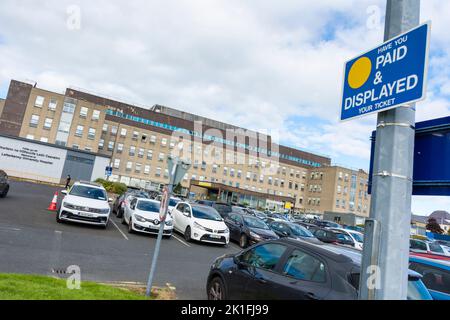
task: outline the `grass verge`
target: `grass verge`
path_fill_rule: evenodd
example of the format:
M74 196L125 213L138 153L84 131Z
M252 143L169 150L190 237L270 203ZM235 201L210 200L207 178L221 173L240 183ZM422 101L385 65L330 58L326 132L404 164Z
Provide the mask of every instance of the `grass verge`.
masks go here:
M66 279L58 279L50 277L38 275L8 274L0 274L0 300L149 300L146 296L139 292L133 291L126 288L121 288L82 280L80 289L67 289Z

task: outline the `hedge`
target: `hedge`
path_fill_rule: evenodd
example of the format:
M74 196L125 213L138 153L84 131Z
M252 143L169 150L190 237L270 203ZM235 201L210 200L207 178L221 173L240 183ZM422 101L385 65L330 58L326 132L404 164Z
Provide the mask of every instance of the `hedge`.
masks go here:
M106 190L107 191L118 195L122 194L127 191L127 186L123 183L108 181L104 179L100 178L99 178L95 180L95 182L100 183Z

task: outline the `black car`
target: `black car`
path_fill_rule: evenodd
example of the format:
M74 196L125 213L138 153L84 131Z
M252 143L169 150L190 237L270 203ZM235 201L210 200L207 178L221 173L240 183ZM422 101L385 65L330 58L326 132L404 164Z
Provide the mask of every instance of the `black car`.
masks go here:
M259 219L255 217L250 215L231 212L224 220L226 224L230 231L230 240L234 240L239 242L240 247L244 248L252 244L262 241L273 239L277 239L278 237L264 222Z
M321 228L341 228L341 225L338 224L332 221L324 220L314 219L310 222L316 225Z
M337 230L332 230L321 228L311 228L309 229L316 238L323 242L328 243L334 244L347 245L353 247L354 247L355 244L352 238L345 233Z
M274 221L269 224L270 229L271 229L280 237L285 237L315 242L320 242L309 230L304 227L297 224L290 222L278 221Z
M226 203L218 202L214 202L212 205L213 208L217 210L222 217L223 218L225 219L228 215L229 213L233 211L232 207L234 207L231 205Z
M285 238L277 240L273 240L261 243L235 254L224 255L216 259L211 266L206 285L208 300L225 300L229 299L244 300L286 300L290 299L303 300L317 300L326 299L353 300L358 298L358 294L361 259L360 252L351 249L324 244L314 244L304 241ZM421 275L410 271L408 287L408 298L415 299L431 299L421 280Z
M2 170L0 170L0 197L2 198L6 197L7 194L9 190L9 184L8 175Z

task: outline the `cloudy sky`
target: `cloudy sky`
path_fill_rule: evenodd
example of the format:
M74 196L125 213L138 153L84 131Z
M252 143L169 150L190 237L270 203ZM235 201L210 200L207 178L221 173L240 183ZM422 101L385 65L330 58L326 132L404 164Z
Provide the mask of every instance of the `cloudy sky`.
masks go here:
M277 131L283 144L330 156L336 164L368 170L370 151L369 135L375 126L375 116L370 116L344 123L338 121L343 62L383 41L385 0L326 0L320 1L282 0L215 0L115 1L107 0L87 1L81 0L61 1L1 0L0 5L0 97L5 98L10 79L37 81L39 87L60 92L69 86L81 88L131 103L149 106L158 103L252 129ZM432 20L432 31L427 100L417 105L417 121L450 115L450 23L448 19L450 1L422 0L421 21ZM436 209L450 210L450 198L413 197L413 213L427 214Z

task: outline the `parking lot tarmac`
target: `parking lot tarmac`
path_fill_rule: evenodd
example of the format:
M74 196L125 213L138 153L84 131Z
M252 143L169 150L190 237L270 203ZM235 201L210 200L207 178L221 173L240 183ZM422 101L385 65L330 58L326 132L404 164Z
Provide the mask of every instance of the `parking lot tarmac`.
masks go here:
M0 272L57 275L58 270L64 270L71 265L78 265L81 270L81 280L89 280L102 282L117 281L146 283L156 240L156 236L141 234L129 234L126 227L113 214L106 229L80 224L66 223L58 224L55 219L56 213L47 209L55 191L61 191L62 188L25 182L11 181L10 190L7 197L0 200ZM169 283L176 288L176 294L179 299L206 299L205 285L210 265L215 258L223 254L234 253L240 250L236 244L231 243L226 247L208 244L185 242L181 234L174 233L171 239L163 239L157 267L154 286L164 286ZM61 193L57 201L61 201Z

